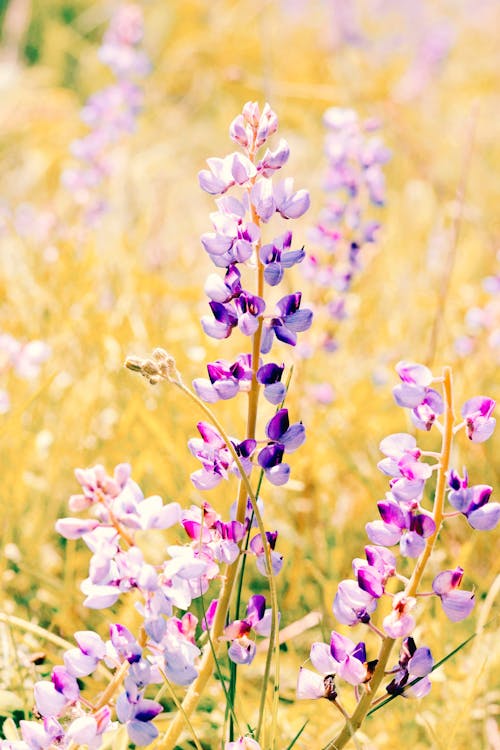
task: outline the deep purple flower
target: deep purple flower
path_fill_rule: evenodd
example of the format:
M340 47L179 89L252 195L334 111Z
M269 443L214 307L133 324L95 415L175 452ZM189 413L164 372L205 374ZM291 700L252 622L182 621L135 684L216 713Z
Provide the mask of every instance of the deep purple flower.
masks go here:
M232 398L239 392L250 388L253 373L252 366L252 356L248 354L239 354L234 363L220 359L208 364L207 371L210 379L198 378L193 381L193 387L199 397L209 403L214 403L219 400L226 400Z
M264 276L265 280L270 286L274 286L280 283L284 274L284 270L290 268L294 265L301 262L305 256L304 248L297 250L291 250L292 233L289 231L279 237L275 238L271 244L267 244L262 247L260 251L260 259L264 266Z
M277 405L281 403L285 397L286 393L286 386L280 381L284 371L284 364L280 365L273 363L267 363L259 368L256 374L257 381L264 386L264 397L272 404Z
M264 326L261 348L262 353L268 353L272 346L274 334L281 341L290 345L295 346L297 341L297 333L305 331L311 326L313 314L311 310L307 309L300 309L301 300L302 294L299 292L280 298L276 306L274 315L268 323Z
M471 612L475 603L475 596L473 592L460 590L458 588L461 583L464 571L460 566L452 570L447 570L440 573L434 578L432 586L434 593L440 597L443 608L448 618L453 622L457 622L466 618Z
M142 653L142 648L129 630L123 625L118 623L110 625L110 640L120 664L125 660L132 664L140 660Z

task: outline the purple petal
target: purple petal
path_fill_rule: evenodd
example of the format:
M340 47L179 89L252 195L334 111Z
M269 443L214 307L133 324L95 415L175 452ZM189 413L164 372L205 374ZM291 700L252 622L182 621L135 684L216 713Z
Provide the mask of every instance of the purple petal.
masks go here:
M273 440L279 442L281 437L285 434L289 427L288 409L284 408L278 411L272 418L267 425L266 429L266 433L270 440Z
M428 386L431 382L433 378L431 371L424 365L412 362L400 361L395 366L396 371L403 382L415 384L421 386Z
M307 309L297 310L296 312L286 316L286 325L292 332L302 332L308 330L312 324L313 314L311 310Z
M296 694L298 700L307 699L317 699L325 697L325 689L324 678L311 670L301 667L298 676Z
M365 665L357 659L348 655L341 665L340 663L338 671L338 675L344 679L345 681L354 686L360 684L365 680L367 672Z
M442 605L446 615L453 622L457 622L466 618L471 612L474 607L475 599L473 592L458 590L453 590L448 593L441 596Z
M384 592L384 587L380 578L380 576L374 568L370 568L370 566L363 566L358 570L357 577L358 584L360 588L376 598L380 598Z
M500 503L490 503L475 510L468 514L467 517L468 521L472 528L479 530L491 530L497 525L500 519Z
M278 382L268 385L264 387L264 396L270 403L274 405L278 405L282 402L285 397L286 393L286 389L285 384Z
M287 463L282 463L265 470L266 476L269 482L275 486L279 486L283 485L288 482L290 474L290 467Z
M324 675L329 674L335 674L336 670L338 666L338 662L332 654L330 647L325 643L317 642L312 644L310 652L310 660L315 668Z
M421 677L425 676L431 672L434 662L430 649L426 647L419 647L410 659L408 663L408 670L410 674L416 677Z
M404 557L417 558L425 550L425 542L423 538L415 532L411 531L403 535L400 541L400 552Z
M150 722L144 722L133 720L126 723L126 725L128 734L131 741L135 744L142 747L151 744L158 735L159 733L158 729Z
M353 641L347 637L335 631L332 631L329 649L329 652L336 662L340 662L344 660L348 654L352 653L355 647L355 645Z
M379 520L366 523L365 530L370 540L375 544L383 546L392 546L398 543L400 540L402 532L400 527L389 525Z

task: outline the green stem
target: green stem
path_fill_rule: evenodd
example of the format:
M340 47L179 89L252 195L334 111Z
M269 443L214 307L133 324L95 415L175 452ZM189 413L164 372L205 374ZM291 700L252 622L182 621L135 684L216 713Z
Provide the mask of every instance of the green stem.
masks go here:
M432 553L442 524L446 485L446 477L449 467L453 436L454 416L451 368L445 367L443 371L443 386L445 401L444 427L442 437L442 447L434 500L433 517L436 526L435 531L431 536L427 538L425 548L418 560L412 575L404 591L405 596L410 597L415 596L419 586L427 563ZM369 684L370 692L365 692L350 719L345 725L336 739L327 745L325 750L341 750L352 737L352 731L356 732L360 727L372 705L372 700L383 679L387 664L395 639L386 636L382 642L377 665Z
M185 718L190 716L196 708L206 685L213 672L215 660L220 655L222 644L220 638L224 629L231 596L234 588L239 562L238 558L231 564L226 566L223 576L223 582L211 632L211 639L213 646L213 653L209 643L205 649L198 668L198 676L190 686L182 703L183 713L178 712L164 735L154 745L155 750L173 750L184 726ZM217 418L201 399L179 380L171 381L202 410L219 432L232 456L240 474L240 494L238 501L237 520L244 522L246 498L249 497L263 542L266 566L269 577L270 595L273 611L272 634L277 632L277 601L275 584L272 574L270 548L265 535L265 529L255 496L240 459L229 437Z

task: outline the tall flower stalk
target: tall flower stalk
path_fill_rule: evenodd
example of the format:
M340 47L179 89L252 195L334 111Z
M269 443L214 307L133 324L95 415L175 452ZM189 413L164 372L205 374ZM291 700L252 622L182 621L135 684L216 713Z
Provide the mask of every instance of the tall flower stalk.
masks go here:
M393 677L385 689L389 694L422 697L432 687L427 676L432 670L433 658L428 648L416 646L412 633L416 624L417 597L432 595L439 597L446 615L453 623L466 618L474 608L474 592L459 589L464 573L461 567L443 571L434 578L430 594L420 591L425 572L444 522L453 516L462 514L474 529L490 530L500 521L500 503L488 503L493 488L486 485L469 486L467 473L461 478L450 465L454 435L463 430L472 442L482 442L490 437L495 425L493 400L480 396L468 400L461 409L463 420L457 423L454 410L451 368L445 366L441 377L435 378L427 367L412 362L400 362L396 367L402 383L394 389L395 402L410 410L412 420L417 428L428 431L435 427L442 433L440 453L420 450L413 435L402 433L391 434L381 442L380 448L385 457L379 464L379 469L390 478L390 490L378 504L381 520L367 523L366 530L372 544L365 548L366 560L356 558L353 563L356 580L341 581L332 609L339 622L351 626L365 624L381 638L378 656L372 661L367 660L364 642L356 644L333 630L330 644L313 644L310 660L323 677L303 668L299 676L298 695L301 699L325 697L334 702L345 718L344 728L326 748L343 748L362 724L369 711L379 702L377 691L388 673ZM357 705L351 716L339 703L335 675L355 687ZM388 548L399 544L400 556L416 560L410 579L398 574L396 557ZM379 627L371 621L379 601L385 595L392 599L392 608ZM425 484L435 471L437 478L431 511L423 506ZM388 664L395 643L402 639L398 664L388 671ZM390 579L398 580L403 586L395 593L385 587ZM441 385L442 395L430 386L433 382ZM455 510L445 512L446 498ZM429 457L433 463L421 461L421 457Z
M266 725L265 707L273 660L275 693L279 677L277 651L279 616L275 578L284 562L277 548L278 531L265 529L260 491L263 480L279 486L287 482L291 471L284 458L303 444L306 432L301 422L290 423L286 401L285 364L262 361L277 341L294 347L298 333L311 326L312 312L301 307L300 291L279 298L272 313L267 314L266 288L279 285L286 269L304 259L304 249L291 250L292 233L288 231L264 244L264 230L277 212L284 220L301 216L310 204L306 190L294 191L291 178L273 185L273 176L288 160L289 148L283 138L274 152L264 146L277 129L277 116L266 103L262 111L256 103L248 103L231 125L230 135L242 149L222 159L208 159L209 169L200 172L200 185L216 196L218 211L211 215L215 231L202 235L203 246L223 275L211 274L205 286L211 314L201 320L206 334L217 339L227 339L236 328L250 341L249 350L231 362L220 359L207 365L208 379L197 378L190 389L183 381L170 354L157 348L149 358L128 357L126 365L155 384L163 381L179 389L200 412L199 437L189 440L189 449L202 466L190 475L195 488L204 493L235 476L239 481L232 516L227 522L207 501L183 510L178 503L163 504L159 496L146 497L131 477L131 466L121 463L110 477L102 466L75 472L83 491L68 500L71 513L88 512L88 518L72 516L58 520L56 530L68 540L82 539L92 553L88 576L81 585L87 607L105 610L133 592L143 624L135 635L119 622L110 624L108 641L92 631L75 632L76 647L65 650L64 664L53 668L50 679L35 683L35 705L44 722L21 721L21 737L0 750L38 750L55 746L68 749L83 744L94 750L101 746L104 735L114 730L113 716L126 727L131 743L173 749L184 727L194 731L190 719L211 676L219 674L231 718L227 747L257 747ZM260 706L253 736L234 737L240 726L234 707L237 667L252 663L259 635L269 638ZM185 540L167 548L167 558L159 565L150 564L140 542L140 531L169 528L180 525ZM146 696L148 687L164 683L188 688L166 733L161 736L154 720L162 711L161 703ZM237 396L241 390L249 401L242 439L231 437L209 404ZM262 594L251 595L244 610L245 576L249 558L268 580L270 608ZM78 680L96 672L105 665L111 675L109 684L92 698L84 694ZM259 398L261 389L270 406L266 424L261 424ZM228 685L219 665L222 658L232 663ZM201 599L202 620L190 610L193 602ZM274 715L268 746L273 747L277 720ZM255 291L243 287L246 277L254 277ZM209 593L217 596L205 604L204 597ZM226 195L230 189L239 191L238 197Z

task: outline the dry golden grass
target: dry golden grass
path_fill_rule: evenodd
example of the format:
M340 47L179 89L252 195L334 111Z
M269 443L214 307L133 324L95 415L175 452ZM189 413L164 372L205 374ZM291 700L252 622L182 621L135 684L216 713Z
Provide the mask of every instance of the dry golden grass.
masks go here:
M0 84L0 160L3 200L11 211L24 203L53 216L52 230L21 236L8 218L0 236L0 330L23 340L41 338L52 346L52 355L35 384L0 374L13 402L0 424L3 513L0 576L3 593L2 611L32 621L70 641L75 629L104 628L108 615L82 608L78 583L85 577L88 557L83 545L61 542L53 528L75 486L74 467L129 461L143 491L188 505L201 499L187 478L196 466L185 445L199 417L165 386L153 388L122 369L126 354L146 354L157 345L170 350L187 382L203 373L205 361L241 351L237 336L222 344L205 340L198 321L206 306L202 288L210 266L198 239L209 225L210 198L198 190L197 173L208 156L228 153L227 125L247 99L269 100L280 117L280 132L293 148L286 174L311 191L312 209L294 228L294 237L304 237L322 203L321 178L324 169L322 113L330 105L348 106L383 121L383 138L394 153L387 169L388 199L379 251L355 286L358 312L343 328L339 353L296 364L288 407L305 421L309 439L292 463L294 481L284 488L265 488L267 523L278 528L286 565L278 580L284 626L313 610L322 613L322 623L284 646L279 724L283 750L308 718L297 748L321 748L333 735L339 716L328 706L294 702L295 676L311 645L334 627L331 605L338 581L350 574L350 563L365 544L364 524L374 517L386 483L376 469L379 441L389 433L406 429L405 415L392 404L393 364L403 358L454 366L458 402L481 392L498 398L498 358L482 340L474 356L460 359L453 349L468 307L484 300L480 279L494 272L499 233L497 206L499 169L496 29L500 20L499 4L463 2L458 10L436 0L421 3L429 18L445 17L456 35L449 54L419 94L408 100L395 96L394 89L410 62L418 31L405 22L404 6L383 11L381 2L358 3L368 43L348 46L336 41L329 2L270 2L263 0L150 0L145 4L146 46L154 67L145 81L145 107L136 133L116 147L117 168L106 188L110 209L97 230L81 233L81 216L58 180L70 161L69 142L86 131L78 119L82 101L109 80L95 53L113 2L49 2L33 7L27 18L39 59L30 67L19 61L25 30L5 49ZM446 527L434 569L461 564L477 591L475 616L453 628L438 607L429 605L418 634L440 659L473 632L482 615L488 624L480 635L435 674L432 692L423 702L395 701L367 722L358 741L365 750L396 748L474 750L499 749L494 723L499 698L498 605L484 597L500 573L497 533L472 532L456 519ZM23 685L58 661L62 652L54 644L0 623L0 686L19 698L0 696L2 712L31 710L32 698ZM486 445L458 444L455 466L467 464L473 481L498 485L498 435ZM194 723L206 747L218 748L224 707L214 682ZM248 722L254 721L263 656L240 678L238 708ZM330 407L317 407L306 398L307 385L328 372L337 397ZM217 409L230 432L237 433L244 420L234 402ZM208 498L222 512L228 509L234 489L225 487ZM161 559L166 539L159 533L150 538L151 555ZM47 663L35 670L25 656L43 648ZM115 618L133 625L136 616L130 603ZM72 23L62 23L63 6L76 10ZM431 329L438 317L437 345L432 348ZM47 248L55 247L59 257L47 261ZM421 440L430 449L433 437Z

